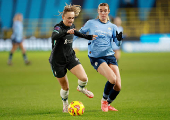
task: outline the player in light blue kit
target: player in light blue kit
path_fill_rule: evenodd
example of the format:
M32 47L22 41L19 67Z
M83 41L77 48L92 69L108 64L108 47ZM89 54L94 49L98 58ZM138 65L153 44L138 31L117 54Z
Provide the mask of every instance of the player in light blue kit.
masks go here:
M108 110L115 111L119 111L110 105L112 102L116 97L121 89L121 79L120 75L119 70L112 46L113 41L114 42L119 46L121 45L122 41L122 35L121 31L118 35L117 28L117 26L111 23L109 20L108 14L110 13L109 5L106 3L100 3L98 7L98 13L99 15L97 19L93 19L86 22L84 26L80 29L80 32L85 34L85 33L89 32L89 34L95 35L99 36L94 40L89 40L88 45L88 55L91 62L91 65L102 75L108 79L105 86L102 100L101 101L101 107L102 111L107 112Z
M11 37L12 41L12 48L9 55L8 63L6 64L11 65L12 65L12 58L13 54L18 47L22 50L23 57L26 65L29 65L30 64L30 60L29 62L26 55L26 51L23 45L23 25L22 20L23 22L23 18L22 14L17 14L14 16L13 23L13 28L12 26L13 30L13 33Z

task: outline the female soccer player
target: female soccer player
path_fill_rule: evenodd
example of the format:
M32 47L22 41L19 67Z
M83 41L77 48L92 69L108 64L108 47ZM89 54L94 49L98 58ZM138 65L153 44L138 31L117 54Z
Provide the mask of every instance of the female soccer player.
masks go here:
M67 76L67 68L72 73L78 78L78 85L77 90L80 92L84 93L87 97L92 98L94 97L93 93L84 88L87 84L88 80L88 78L86 74L84 69L80 63L78 58L76 58L75 53L72 47L73 37L74 35L85 38L91 40L97 36L95 35L84 35L74 29L75 27L74 23L73 25L74 19L75 17L79 15L80 9L81 11L80 6L76 5L67 5L64 7L64 11L62 13L62 19L64 20L54 26L54 29L52 35L52 50L51 55L49 59L54 76L56 77L59 82L61 86L60 94L63 102L63 112L68 112L68 104L69 84Z
M119 111L110 105L119 93L121 89L121 79L120 75L119 70L116 59L114 55L114 52L112 48L111 43L114 42L119 46L121 45L122 41L122 33L121 31L118 35L117 28L117 26L111 23L109 20L108 14L110 13L109 5L106 3L100 3L98 7L98 14L99 14L97 19L93 19L86 22L86 23L80 30L80 32L84 34L88 32L90 33L88 34L94 34L98 36L95 40L91 41L92 40L89 40L88 45L88 55L91 62L91 65L102 75L108 79L108 81L106 82L103 94L103 97L101 101L101 107L102 111L107 112L108 110L115 111Z
M22 14L16 14L13 19L13 28L12 26L13 30L13 33L11 37L12 41L12 49L11 49L8 61L8 65L12 65L12 58L13 54L18 47L19 46L22 51L23 57L26 65L29 65L30 64L30 60L29 62L26 55L26 51L23 45L23 25L22 20L23 22L23 18Z

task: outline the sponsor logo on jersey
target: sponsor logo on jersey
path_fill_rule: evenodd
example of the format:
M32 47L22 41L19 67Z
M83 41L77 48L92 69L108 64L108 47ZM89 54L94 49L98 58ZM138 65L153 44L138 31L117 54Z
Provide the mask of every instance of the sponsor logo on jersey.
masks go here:
M72 43L73 41L73 39L69 40L65 39L64 45L65 44Z

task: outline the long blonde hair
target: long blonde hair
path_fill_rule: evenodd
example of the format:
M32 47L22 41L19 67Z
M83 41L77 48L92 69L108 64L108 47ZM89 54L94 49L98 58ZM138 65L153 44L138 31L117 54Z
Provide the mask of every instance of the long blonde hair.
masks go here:
M108 11L110 11L109 5L106 3L100 3L98 6L98 10L100 6L104 6L108 7ZM108 15L107 20L110 20ZM99 19L99 17L98 15L96 19Z
M66 4L66 6L64 8L63 12L58 12L61 13L59 14L63 16L68 12L74 12L75 14L75 16L76 18L79 14L81 10L81 6L79 5L73 5L69 4L71 5Z

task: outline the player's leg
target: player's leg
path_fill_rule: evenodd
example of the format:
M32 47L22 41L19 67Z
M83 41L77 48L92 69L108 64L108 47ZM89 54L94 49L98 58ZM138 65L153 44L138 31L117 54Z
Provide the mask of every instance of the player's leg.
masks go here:
M25 61L25 64L28 65L30 64L30 61L28 61L25 48L23 47L23 43L21 43L23 42L19 43L19 46L22 52L24 61Z
M78 64L75 66L71 69L70 68L70 72L74 74L78 79L78 85L77 90L80 92L84 93L87 97L92 98L94 97L94 94L90 91L85 88L86 84L87 86L88 79L87 74L86 74L84 69L82 65L80 64Z
M115 100L115 99L119 93L121 89L121 79L119 69L117 65L109 64L109 67L112 69L116 76L116 82L114 86L110 92L107 100L109 106L108 109L112 111L119 111L117 110L113 107L109 105Z
M12 48L10 52L7 64L10 65L12 65L12 60L13 54L18 47L18 44L14 43L12 43Z
M103 97L101 101L101 107L102 111L107 112L108 110L108 104L107 99L109 95L110 90L114 88L113 87L116 81L116 76L114 72L112 70L108 65L106 62L102 62L104 63L101 63L97 70L99 73L108 79L108 81L106 82L103 94Z
M67 75L63 76L65 77L59 78L56 77L61 87L60 93L61 99L62 97L63 107L63 112L68 112L68 107L69 103L68 102L69 88L69 84L68 80Z
M97 70L100 74L107 78L108 80L111 84L115 84L116 82L116 76L114 72L112 70L108 65L106 62L102 62L104 63L101 63Z
M57 66L58 63L56 63L53 61L51 61L51 67L53 74L57 79L61 87L60 93L61 99L62 97L63 107L63 112L68 112L68 104L69 106L68 102L69 88L69 84L68 80L67 75L66 76L67 71L65 67L66 66Z

